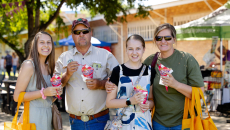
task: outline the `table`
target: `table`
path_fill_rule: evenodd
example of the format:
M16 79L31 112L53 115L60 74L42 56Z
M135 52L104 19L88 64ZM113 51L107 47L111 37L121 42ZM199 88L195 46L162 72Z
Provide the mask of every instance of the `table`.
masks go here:
M17 80L3 80L3 82L5 85L7 92L7 101L5 105L4 103L4 106L2 107L4 107L2 111L7 112L5 113L9 114L15 115L15 109L13 109L11 111L10 106L10 85L15 84L16 84ZM14 108L15 104L14 100L13 103L14 101L12 109L13 108Z
M214 70L201 70L201 73L203 78L206 77L211 76L211 72Z

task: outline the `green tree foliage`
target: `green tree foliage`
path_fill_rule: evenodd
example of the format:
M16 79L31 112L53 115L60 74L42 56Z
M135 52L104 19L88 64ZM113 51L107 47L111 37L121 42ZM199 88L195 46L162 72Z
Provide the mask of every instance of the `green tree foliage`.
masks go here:
M226 8L230 9L230 0L227 0L229 1L225 4Z
M1 4L4 4L14 2L19 2L19 6L21 6L21 0L0 0L0 18L1 19L0 26L0 40L12 48L16 52L22 62L28 55L30 46L33 39L37 32L47 29L55 19L58 26L58 31L62 25L64 25L62 18L58 15L63 4L66 2L67 6L73 9L78 9L80 4L82 8L81 10L88 10L90 15L93 17L99 14L103 14L108 24L112 23L117 20L117 15L121 13L124 15L120 20L125 20L129 9L134 8L134 3L137 1L140 3L143 0L45 0L27 0L25 4L24 9L17 13L13 13L13 16L10 15L6 16L6 12L8 12L16 8L15 4L10 8L8 4L4 9ZM149 7L145 7L139 4L137 9L137 15L144 17L149 15L147 10L152 9ZM20 45L18 39L21 32L26 30L28 31L28 38L26 42L22 45ZM124 5L125 1L128 4Z

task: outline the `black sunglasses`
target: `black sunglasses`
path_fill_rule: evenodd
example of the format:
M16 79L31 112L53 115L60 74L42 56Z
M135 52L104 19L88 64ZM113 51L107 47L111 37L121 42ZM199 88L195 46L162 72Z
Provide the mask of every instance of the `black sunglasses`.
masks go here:
M172 36L157 36L155 37L156 41L162 41L164 37L165 41L170 41L172 38Z
M90 32L90 29L83 29L81 30L75 30L74 29L73 34L78 35L80 35L81 31L83 34L86 34Z

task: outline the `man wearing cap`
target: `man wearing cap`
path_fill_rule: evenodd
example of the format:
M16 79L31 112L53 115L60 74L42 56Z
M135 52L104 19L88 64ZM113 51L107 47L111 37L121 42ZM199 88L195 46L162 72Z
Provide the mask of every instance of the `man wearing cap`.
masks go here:
M114 67L119 64L113 54L106 50L92 46L91 41L92 32L91 31L90 26L87 20L83 18L78 19L73 21L72 28L72 37L74 41L76 47L72 49L61 54L56 63L55 70L56 75L62 75L62 82L63 86L66 86L66 90L65 94L66 98L66 110L70 116L70 122L72 130L95 129L102 130L106 124L107 120L109 120L109 110L105 107L106 102L106 98L105 83L110 75ZM93 79L86 79L86 82L83 81L82 74L82 69L83 65L87 65L94 68L93 75Z

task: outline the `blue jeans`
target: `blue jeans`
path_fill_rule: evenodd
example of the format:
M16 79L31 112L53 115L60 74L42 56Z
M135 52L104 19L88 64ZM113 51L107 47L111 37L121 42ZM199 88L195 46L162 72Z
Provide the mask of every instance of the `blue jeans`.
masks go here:
M106 114L106 115L96 118L95 118L92 120L90 120L86 122L84 122L80 120L73 118L69 117L70 124L71 126L71 130L104 130L104 128L107 122L108 119L109 121L109 114Z
M13 66L13 69L14 77L17 69L17 66Z
M160 124L153 120L152 124L153 128L153 130L181 130L182 129L182 125L180 125L172 127L166 127Z

